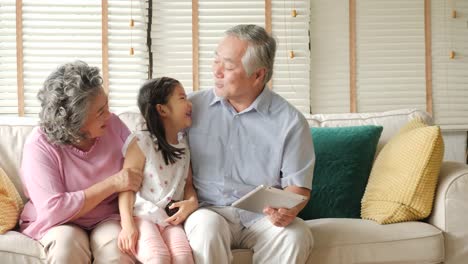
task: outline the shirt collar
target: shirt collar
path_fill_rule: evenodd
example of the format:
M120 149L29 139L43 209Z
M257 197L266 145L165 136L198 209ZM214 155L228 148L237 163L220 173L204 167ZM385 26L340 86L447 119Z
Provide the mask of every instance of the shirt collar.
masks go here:
M213 98L210 103L209 106L211 106L217 103L222 101L223 99L223 98L216 95L215 89L213 89L212 88Z
M255 100L249 108L254 109L263 114L268 114L272 99L272 93L270 89L266 86L265 86L260 94Z
M267 114L269 110L271 103L272 97L272 93L269 88L265 86L260 94L249 107L245 110L242 112L247 112L253 109L263 114ZM217 96L214 89L213 90L213 98L210 103L209 105L211 106L219 102L223 104L225 106L230 105L229 103L225 101L223 97L221 97Z

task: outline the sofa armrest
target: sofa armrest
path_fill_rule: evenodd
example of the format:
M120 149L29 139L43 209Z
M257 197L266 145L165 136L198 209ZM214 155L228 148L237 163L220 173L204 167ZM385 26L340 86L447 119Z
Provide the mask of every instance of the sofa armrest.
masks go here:
M444 263L464 263L468 257L468 230L468 165L457 162L443 162L440 174L439 183L436 192L432 214L428 220L429 223L439 228L444 232L445 246L445 255L446 259Z

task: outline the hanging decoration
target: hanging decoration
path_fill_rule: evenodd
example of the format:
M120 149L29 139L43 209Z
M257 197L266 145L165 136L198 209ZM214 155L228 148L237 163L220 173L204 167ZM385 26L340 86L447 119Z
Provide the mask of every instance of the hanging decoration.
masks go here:
M450 47L449 58L451 59L455 59L456 54L453 48L453 43L452 39L453 35L452 33L453 21L450 21L450 26L449 24L450 30L449 29L450 37ZM457 13L455 5L455 1L457 0L448 0L449 2L450 7L451 11L451 17L452 19L456 19L457 17Z
M292 17L296 17L297 16L297 12L295 8L291 11L291 15Z
M297 13L295 5L295 0L293 1L293 5L291 13L291 17L295 18L297 17ZM295 57L295 54L293 49L292 46L289 52L289 58L292 59ZM288 37L287 35L286 37Z
M284 25L285 39L286 49L288 50L288 54L286 55L290 58L288 59L292 59L295 57L295 53L291 43L290 41L290 37L291 37L289 34L290 32L287 27L288 23L286 23L287 16L285 12L284 16ZM291 10L290 15L292 18L296 18L298 14L295 5L295 1L293 1L293 5ZM286 9L286 0L283 0L283 7L285 11Z
M130 24L129 22L130 30L130 50L129 54L132 56L134 55L133 40L133 32L134 26L133 11L133 0L130 0Z
M455 53L452 49L449 54L450 59L454 59L455 57Z

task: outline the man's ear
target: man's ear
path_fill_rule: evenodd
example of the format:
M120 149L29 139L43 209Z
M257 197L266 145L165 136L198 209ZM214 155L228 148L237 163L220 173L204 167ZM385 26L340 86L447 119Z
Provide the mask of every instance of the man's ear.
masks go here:
M167 111L168 113L166 106L161 104L157 104L155 107L157 112L158 112L160 116L165 117L163 116L167 116Z
M264 68L260 68L256 70L254 74L255 74L255 78L257 82L259 82L263 84L265 77L266 79L266 74L267 70Z

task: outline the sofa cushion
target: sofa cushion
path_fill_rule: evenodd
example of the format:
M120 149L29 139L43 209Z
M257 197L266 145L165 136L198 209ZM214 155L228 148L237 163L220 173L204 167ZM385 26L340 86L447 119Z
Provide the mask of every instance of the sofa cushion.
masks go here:
M407 124L382 150L376 158L362 202L362 218L371 219L383 224L422 219L428 217L431 211L436 187L444 151L444 146L439 126L428 126L420 119L415 119Z
M0 167L2 167L20 194L25 203L26 199L22 190L22 185L19 174L20 161L21 161L24 142L33 129L37 124L37 118L21 117L22 118L14 117L1 117L0 120Z
M409 222L387 225L380 225L371 220L353 219L345 219L330 218L326 219L307 220L306 223L312 232L314 239L314 246L306 264L332 264L367 263L379 264L402 263L412 263L416 264L425 263L442 263L444 259L444 239L442 231L426 223L418 222ZM233 264L239 264L250 263L249 258L245 258L239 254L252 256L252 250L235 250L233 253L234 259Z
M21 233L14 231L9 231L4 234L0 236L0 252L6 256L10 256L10 258L15 259L15 254L18 259L22 259L27 256L34 259L38 259L45 263L45 254L42 245L37 241ZM9 263L24 263L19 261L13 262L6 262Z
M0 234L2 234L9 230L13 229L17 225L19 215L23 207L23 203L20 196L17 191L15 187L2 168L0 168L0 224Z
M315 244L310 257L308 263L318 264L331 263L337 264L344 263L383 263L387 264L392 263L442 263L444 260L444 237L442 231L426 223L420 222L409 222L386 225L380 225L373 221L360 219L317 219L306 221L306 223L310 228L314 237Z
M129 130L133 132L137 130L138 129L142 129L145 122L137 107L132 107L128 108L123 111L116 113L129 129Z
M331 218L360 218L361 201L367 182L374 158L375 153L378 140L382 131L382 127L378 126L356 126L357 127L315 128L311 128L316 158L312 188L310 201L299 215L302 219Z
M432 124L432 119L426 112L416 109L398 109L400 110L395 110L383 112L367 113L353 113L331 114L317 114L307 117L310 127L342 127L353 126L372 125L383 126L384 128L377 147L377 154L381 149L407 122L417 118L421 118L428 124Z

